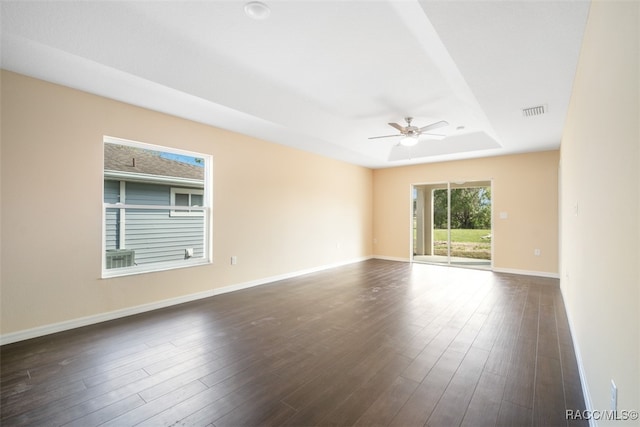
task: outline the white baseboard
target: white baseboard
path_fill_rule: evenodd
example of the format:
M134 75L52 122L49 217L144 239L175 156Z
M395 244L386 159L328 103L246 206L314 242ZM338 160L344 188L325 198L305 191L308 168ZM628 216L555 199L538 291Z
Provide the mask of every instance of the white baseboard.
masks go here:
M560 277L559 273L555 273L538 271L533 271L516 269L500 268L495 268L491 269L495 272L504 273L523 275L542 277L549 278L559 279Z
M311 268L269 277L227 286L219 288L213 289L213 295L217 295L249 288L271 283L312 273L330 269L371 259L373 257L363 257L355 259L331 264L329 264Z
M564 308L567 315L568 323L577 364L580 378L582 391L585 404L585 408L588 413L593 413L593 406L585 371L579 346L575 339L574 329L572 321L565 304ZM597 427L597 422L594 417L589 417L589 423L590 427ZM563 301L567 300L565 297L562 287L559 287L563 296ZM573 409L572 407L567 409Z
M7 334L0 336L0 345L3 345L33 338L103 322L158 309L213 296L213 291L206 291L198 293L182 296L174 298L141 305L99 314L69 320L37 327Z
M559 273L544 272L538 271L523 270L519 269L497 268L493 268L492 271L502 273L506 273L522 275L542 277L559 279L560 277ZM404 262L412 262L411 258L392 257L379 255L373 255L372 258L377 259L393 261ZM451 265L454 267L459 267L461 266ZM446 264L442 264L443 266L447 266ZM469 268L473 268L471 265Z
M64 321L6 334L0 336L0 345L3 345L38 337L120 318L197 300L253 287L304 275L371 259L371 257L362 257L356 259L314 267L280 275L273 276L214 289L132 307Z

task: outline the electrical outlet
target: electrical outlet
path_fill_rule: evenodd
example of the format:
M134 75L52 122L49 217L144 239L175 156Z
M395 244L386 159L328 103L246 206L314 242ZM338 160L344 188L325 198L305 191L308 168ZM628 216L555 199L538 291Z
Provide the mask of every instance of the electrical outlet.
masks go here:
M610 409L613 411L617 411L617 387L615 383L612 378L611 382L610 395Z
M236 265L237 263L237 256L231 256L231 265Z
M540 256L541 254L541 253L540 249L534 249L534 256Z

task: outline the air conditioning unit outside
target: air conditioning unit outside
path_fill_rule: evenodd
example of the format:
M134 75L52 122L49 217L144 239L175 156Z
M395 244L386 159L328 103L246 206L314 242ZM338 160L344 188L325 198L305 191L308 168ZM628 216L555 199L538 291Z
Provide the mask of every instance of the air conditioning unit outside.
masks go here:
M134 266L135 264L135 251L128 249L118 249L114 250L106 250L106 269L118 268Z

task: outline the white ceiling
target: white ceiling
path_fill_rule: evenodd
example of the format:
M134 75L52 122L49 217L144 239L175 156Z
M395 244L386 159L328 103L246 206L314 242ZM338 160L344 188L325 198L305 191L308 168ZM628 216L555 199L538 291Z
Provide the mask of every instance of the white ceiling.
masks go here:
M244 1L2 1L2 68L171 114L372 168L553 149L559 146L589 6L588 0L536 1L467 1L391 0L295 1L265 0L272 12L267 20L253 20L244 13ZM413 116L418 127L445 119L450 125L437 131L448 136L442 141L423 139L413 148L397 146L398 138L368 140L370 136L395 134L388 122L403 123L404 116ZM541 116L523 117L522 108L545 104L548 112Z

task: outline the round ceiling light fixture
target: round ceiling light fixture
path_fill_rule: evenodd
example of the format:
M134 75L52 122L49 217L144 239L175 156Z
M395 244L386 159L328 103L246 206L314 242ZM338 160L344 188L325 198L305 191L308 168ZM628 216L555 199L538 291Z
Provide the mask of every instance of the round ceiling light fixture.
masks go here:
M417 144L418 142L418 138L417 136L405 135L400 141L400 145L407 147L413 146Z
M247 15L253 19L258 20L264 20L268 18L271 12L269 7L265 4L261 2L257 1L252 1L245 4L244 10Z

